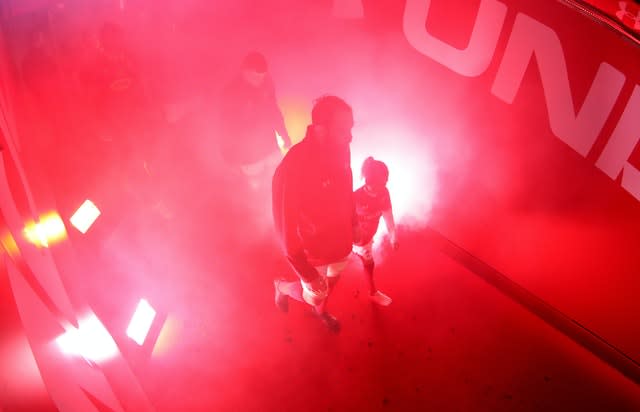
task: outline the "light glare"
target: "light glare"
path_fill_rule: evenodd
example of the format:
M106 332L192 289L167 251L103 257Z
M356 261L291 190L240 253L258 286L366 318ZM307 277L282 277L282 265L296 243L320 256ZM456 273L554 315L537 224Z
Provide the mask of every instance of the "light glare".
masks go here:
M85 234L99 216L101 213L94 203L87 199L78 209L72 216L70 219L71 224L82 233Z
M97 363L112 358L117 355L118 349L112 337L96 316L92 314L86 318L80 320L78 329L72 327L56 339L56 343L63 353L72 356L82 356L83 358Z
M150 328L156 315L156 311L151 306L145 299L141 299L127 329L127 336L134 340L139 345L143 345Z

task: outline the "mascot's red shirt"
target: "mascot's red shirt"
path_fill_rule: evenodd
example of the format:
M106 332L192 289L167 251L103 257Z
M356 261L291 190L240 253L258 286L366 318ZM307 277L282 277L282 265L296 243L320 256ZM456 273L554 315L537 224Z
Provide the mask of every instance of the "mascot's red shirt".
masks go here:
M355 243L361 247L372 241L377 231L382 214L387 211L391 210L392 206L388 189L386 188L377 196L368 193L364 186L354 192L354 198L358 222L361 233L361 238Z

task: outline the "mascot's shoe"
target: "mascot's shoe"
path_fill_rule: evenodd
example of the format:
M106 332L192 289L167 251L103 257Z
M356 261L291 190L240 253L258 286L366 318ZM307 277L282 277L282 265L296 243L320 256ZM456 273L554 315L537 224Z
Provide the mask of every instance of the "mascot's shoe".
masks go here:
M391 304L392 303L392 299L388 296L380 291L376 291L374 294L370 295L370 299L375 303L382 306L387 306Z

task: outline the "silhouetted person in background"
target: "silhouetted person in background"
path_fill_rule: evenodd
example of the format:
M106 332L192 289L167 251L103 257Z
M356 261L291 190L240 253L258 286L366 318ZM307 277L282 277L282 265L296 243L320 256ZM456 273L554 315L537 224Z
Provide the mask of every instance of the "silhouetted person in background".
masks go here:
M362 165L362 175L366 183L354 192L354 198L359 228L361 237L354 245L353 251L361 260L367 276L370 299L377 304L385 306L389 305L392 301L388 296L377 289L373 277L375 264L372 249L375 235L378 229L381 216L388 230L390 242L394 249L398 248L395 226L390 195L386 186L389 174L388 166L384 163L369 156Z
M276 305L285 312L288 308L288 296L307 303L314 308L314 312L332 332L339 332L340 323L325 310L326 299L348 261L356 237L357 225L353 200L352 174L350 164L350 148L353 119L352 109L346 102L336 96L326 96L317 100L312 111L312 121L302 142L292 147L274 173L272 190L274 222L283 242L286 256L298 276L300 281L289 282L282 280L274 281Z
M82 59L85 65L80 76L93 120L90 124L91 137L94 138L99 155L94 158L101 177L100 181L116 183L116 187L132 197L138 205L151 208L157 201L157 192L160 185L154 181L159 164L155 160L154 155L158 148L163 130L162 118L149 97L145 79L137 55L132 52L124 30L120 25L112 22L106 22L99 28L96 39L88 35L85 44L85 52Z
M48 135L46 146L55 141L57 135L66 133L65 127L66 111L66 97L61 83L62 79L60 69L57 62L50 31L44 26L37 26L29 34L29 46L21 64L22 77L27 93L33 103L37 113L34 120L44 127L42 137Z
M103 139L116 141L123 144L123 149L130 149L132 145L142 145L140 141L143 135L148 134L147 128L150 122L149 111L149 103L146 98L145 91L138 63L126 44L124 31L118 24L106 22L101 27L98 33L98 44L87 43L86 65L81 76L88 99L93 108L102 127ZM90 49L97 46L96 50Z
M22 62L22 74L23 80L27 89L39 103L52 102L57 94L57 85L59 68L55 60L51 44L43 28L37 27L29 34L29 46Z
M282 113L277 103L273 82L268 73L268 65L264 56L256 52L251 52L245 56L242 63L240 73L225 87L220 104L220 124L219 137L221 153L226 162L240 171L247 178L249 185L256 190L263 181L267 183L281 157L276 136L276 131L284 141L284 148L288 148L291 144Z

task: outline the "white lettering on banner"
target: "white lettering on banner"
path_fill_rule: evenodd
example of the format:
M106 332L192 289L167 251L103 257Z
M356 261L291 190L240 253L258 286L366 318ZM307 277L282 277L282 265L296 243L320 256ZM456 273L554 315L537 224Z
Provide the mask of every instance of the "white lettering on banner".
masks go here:
M530 17L520 13L517 16L491 91L495 95L511 105L521 84L526 70L535 54L538 66L549 117L550 127L553 133L560 139L581 155L586 156L600 133L620 93L625 81L625 76L607 63L601 64L580 111L576 117L564 55L559 39L554 31Z
M620 95L626 76L605 61L601 63L580 110L575 113L565 58L560 40L553 29L520 12L516 17L511 34L491 90L494 95L509 104L513 102L523 80L524 74L534 55L538 64L551 130L555 136L583 156L587 155L595 142ZM407 0L403 21L403 28L407 41L419 52L459 74L467 76L478 76L486 70L495 52L498 36L502 29L507 6L494 0L482 0L468 48L463 51L457 50L428 34L425 25L432 0ZM640 201L640 172L626 161L638 142L637 132L640 128L640 99L637 86L634 94L598 162L598 166L614 179L623 171L622 186Z
M415 49L459 74L470 77L478 76L485 72L491 62L505 18L507 9L506 5L495 0L483 0L480 5L478 13L467 48L461 50L453 47L425 31L425 24L432 0L407 0L403 20L403 26L406 38Z
M621 183L622 187L638 199L640 199L640 172L633 166L628 161L640 138L640 86L636 85L632 95L628 102L626 107L607 145L596 162L596 166L602 170L611 178L616 179L622 171L622 179Z

